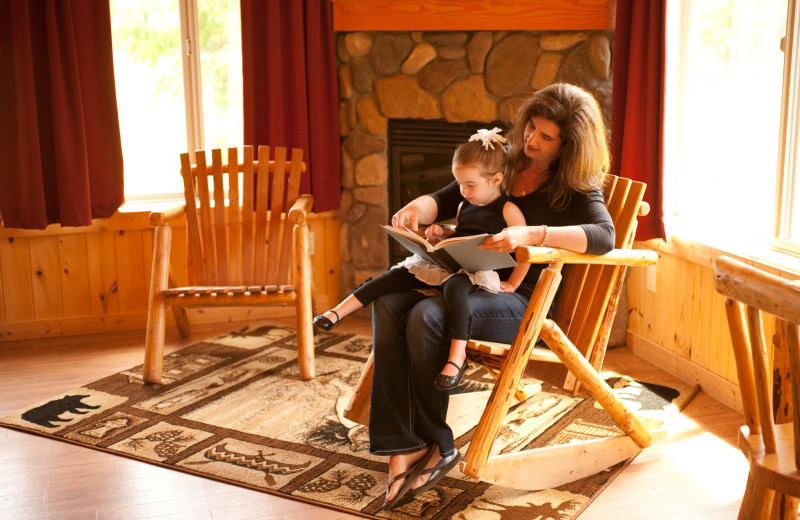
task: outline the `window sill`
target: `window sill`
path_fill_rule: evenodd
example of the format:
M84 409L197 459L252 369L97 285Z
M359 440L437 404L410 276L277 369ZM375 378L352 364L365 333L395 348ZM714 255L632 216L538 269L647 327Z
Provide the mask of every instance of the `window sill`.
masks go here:
M783 251L775 250L768 241L746 240L739 237L725 236L719 233L713 237L707 236L700 237L695 234L678 230L673 233L668 234L667 242L661 239L654 239L637 242L637 247L645 247L661 253L668 254L713 269L713 259L720 255L727 255L755 267L787 279L794 280L800 279L800 257Z

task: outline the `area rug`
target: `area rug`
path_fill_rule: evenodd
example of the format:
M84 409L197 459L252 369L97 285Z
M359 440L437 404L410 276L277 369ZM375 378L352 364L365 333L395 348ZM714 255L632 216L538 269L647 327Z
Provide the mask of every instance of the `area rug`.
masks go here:
M295 332L289 328L260 323L190 346L166 357L162 385L144 385L139 366L74 389L0 419L3 425L108 452L370 518L419 519L574 519L629 462L623 462L598 474L551 490L522 491L471 480L454 469L440 484L389 511L378 511L385 492L387 458L369 455L367 429L342 417L371 346L370 337L319 332L315 337L317 378L302 383L297 376ZM621 434L605 412L591 399L577 398L537 381L527 381L537 392L514 410L515 416L499 434L493 451L508 452L573 441ZM652 430L659 427L675 416L696 392L696 387L633 380L612 374L607 380ZM455 400L489 393L492 378L481 369L473 369ZM456 446L465 453L478 417L471 423L460 417L455 428Z

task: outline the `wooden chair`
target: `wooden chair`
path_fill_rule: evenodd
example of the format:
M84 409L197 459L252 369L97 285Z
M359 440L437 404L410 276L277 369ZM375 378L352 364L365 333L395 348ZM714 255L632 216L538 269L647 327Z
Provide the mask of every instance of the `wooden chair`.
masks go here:
M796 519L800 494L800 447L795 444L795 438L800 437L800 386L794 383L800 371L800 285L767 273L725 256L719 256L714 261L715 287L717 292L726 297L725 305L738 376L745 422L739 432L739 447L748 460L750 468L745 492L738 519L789 518ZM762 311L775 316L777 337L785 338L788 353L791 396L792 421L776 424L773 411L771 375L778 365L771 363L764 335Z
M655 440L599 375L627 267L654 264L658 258L656 252L631 250L635 233L637 215L646 214L649 208L642 200L645 184L610 175L604 191L606 203L616 227L616 249L605 255L587 255L551 248L521 247L516 250L517 261L549 264L540 276L513 346L475 340L468 342L468 354L471 359L484 365L497 379L461 465L462 472L473 478L522 489L541 489L553 487L597 473L633 455ZM500 455L490 455L490 451L511 405L530 396L520 381L529 364L531 374L578 393L580 385L595 397L628 436L597 440ZM366 424L372 367L369 361L346 414L349 419ZM552 320L546 318L555 298L559 285L563 285ZM550 348L534 347L540 335Z
M166 307L170 305L181 336L188 336L190 329L185 309L189 307L230 306L295 305L297 310L297 340L300 377L305 380L314 378L314 369L309 229L306 220L314 199L309 195L299 195L300 179L306 168L300 149L293 149L289 160L285 148L276 147L272 157L268 146L258 147L258 160L254 159L252 147L245 146L240 164L237 148L227 149L227 163L220 149L211 150L212 163L207 166L205 150L197 151L195 165L187 152L180 156L186 203L168 211L150 213L150 223L155 226L154 247L145 348L144 379L146 383L161 383ZM186 218L188 287L176 287L170 269L171 228L168 223L185 214Z

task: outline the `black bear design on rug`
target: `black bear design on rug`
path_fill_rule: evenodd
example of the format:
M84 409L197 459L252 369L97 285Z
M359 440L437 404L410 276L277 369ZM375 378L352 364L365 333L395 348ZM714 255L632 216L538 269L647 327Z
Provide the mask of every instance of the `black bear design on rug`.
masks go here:
M86 414L87 412L80 410L97 409L101 406L94 406L82 403L83 399L91 396L87 395L67 395L66 397L51 401L35 408L30 409L22 414L21 418L29 422L42 426L55 429L58 425L52 422L68 422L73 419L61 419L60 415L67 412L78 414Z

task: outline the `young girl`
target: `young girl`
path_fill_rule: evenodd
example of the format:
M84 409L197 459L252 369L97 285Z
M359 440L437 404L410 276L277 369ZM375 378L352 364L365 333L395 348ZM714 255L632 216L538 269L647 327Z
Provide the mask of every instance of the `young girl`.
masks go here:
M439 390L449 390L459 384L468 366L466 358L466 344L470 337L472 312L467 299L468 294L479 289L494 292L514 292L524 278L529 266L526 262L511 269L470 273L463 270L454 274L417 255L413 255L378 277L367 281L334 308L314 318L314 325L327 331L338 325L346 316L360 307L368 305L381 295L413 289L441 288L448 312L448 334L451 339L449 359L434 383ZM435 242L444 238L474 235L484 233L495 234L510 226L525 225L525 220L519 208L503 194L504 182L509 167L504 146L505 138L499 135L500 129L481 129L457 149L453 159L452 170L463 198L457 214L455 230L448 233L441 226L433 224L424 231L429 241Z

